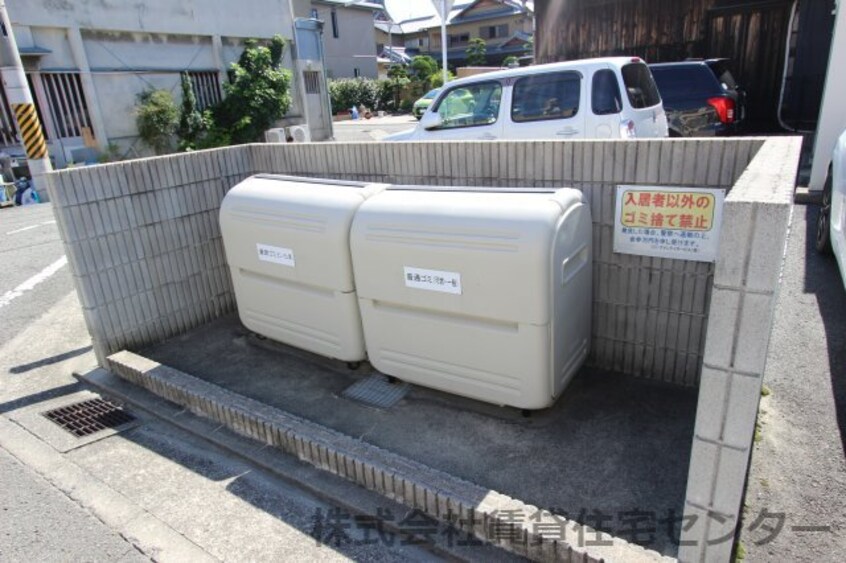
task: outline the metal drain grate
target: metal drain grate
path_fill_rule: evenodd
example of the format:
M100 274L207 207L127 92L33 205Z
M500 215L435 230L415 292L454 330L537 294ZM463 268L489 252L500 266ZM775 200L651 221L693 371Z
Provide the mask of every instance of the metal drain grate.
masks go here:
M353 384L342 393L342 396L374 407L386 409L392 407L402 399L407 393L410 387L408 383L400 382L390 383L385 376L378 374L373 374L364 379Z
M48 411L42 414L47 418L57 424L77 437L84 437L106 429L116 428L134 421L135 417L125 411L119 406L107 400L98 398L81 402Z

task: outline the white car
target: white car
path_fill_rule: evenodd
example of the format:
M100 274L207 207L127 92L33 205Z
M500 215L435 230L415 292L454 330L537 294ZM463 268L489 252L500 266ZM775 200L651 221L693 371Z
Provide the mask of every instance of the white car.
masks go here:
M385 137L386 141L532 139L550 139L652 138L668 136L667 120L658 89L648 67L641 58L611 57L538 65L482 74L450 82L428 108L415 128Z
M816 249L823 253L833 253L837 261L844 284L846 287L846 130L838 139L833 153L831 166L823 192L823 202L818 218L816 242Z

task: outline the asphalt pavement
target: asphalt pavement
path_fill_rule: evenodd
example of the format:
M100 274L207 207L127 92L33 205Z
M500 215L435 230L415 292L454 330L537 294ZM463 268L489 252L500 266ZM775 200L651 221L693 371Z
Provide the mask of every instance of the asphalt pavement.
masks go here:
M346 120L333 122L334 137L336 142L379 142L386 136L413 128L417 125L417 121L411 114L405 115L388 115L384 117L374 117L370 119Z
M0 297L0 342L6 342L62 298L73 291L71 274L64 257L64 251L50 203L29 206L0 209Z
M0 448L0 473L2 480L0 491L0 561L32 561L71 560L128 562L149 560L131 544L60 491L34 471Z
M841 562L846 552L846 393L846 291L833 257L818 255L814 248L815 226L819 205L795 205L764 379L765 390L759 409L759 427L753 452L744 509L741 539L748 561Z

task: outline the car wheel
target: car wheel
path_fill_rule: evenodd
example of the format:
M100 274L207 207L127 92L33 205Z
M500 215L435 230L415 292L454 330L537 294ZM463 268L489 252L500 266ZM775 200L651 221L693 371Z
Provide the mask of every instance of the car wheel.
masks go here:
M823 190L822 203L818 216L815 246L817 251L822 254L832 254L832 249L830 235L830 220L832 192L832 174L829 173Z

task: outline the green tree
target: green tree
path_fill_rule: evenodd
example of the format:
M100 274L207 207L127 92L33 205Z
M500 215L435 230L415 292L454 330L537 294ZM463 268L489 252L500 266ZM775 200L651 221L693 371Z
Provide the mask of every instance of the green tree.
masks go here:
M177 130L177 134L180 139L179 146L180 150L187 150L195 148L201 137L207 128L207 121L197 108L196 100L191 79L187 72L181 73L181 81L182 101L180 110L179 123Z
M153 149L156 154L164 154L172 148L172 138L176 131L179 121L179 112L169 91L161 90L147 90L138 95L138 103L136 107L136 123L139 135L143 141Z
M410 64L411 76L414 80L423 82L428 80L428 78L438 70L438 65L436 60L430 56L426 55L418 55L413 58Z
M465 52L466 56L466 62L468 66L484 66L486 63L486 44L484 40L480 38L471 39L468 47Z
M213 111L215 130L210 135L212 142L219 143L228 141L234 144L252 142L260 139L264 131L288 112L292 101L290 93L292 74L290 70L281 67L282 56L284 52L285 40L277 34L271 41L269 46L261 46L254 40L248 40L238 61L232 64L230 68L231 82L224 85L225 98Z
M393 99L393 109L401 109L401 95L403 90L409 85L410 81L405 65L392 65L388 71L388 87Z
M510 55L512 56L507 56L503 61L503 66L507 67L516 66L519 64L519 60L516 56Z
M429 82L432 88L439 88L444 85L443 78L443 72L439 69L429 77ZM447 81L455 80L455 75L451 72L447 70Z

